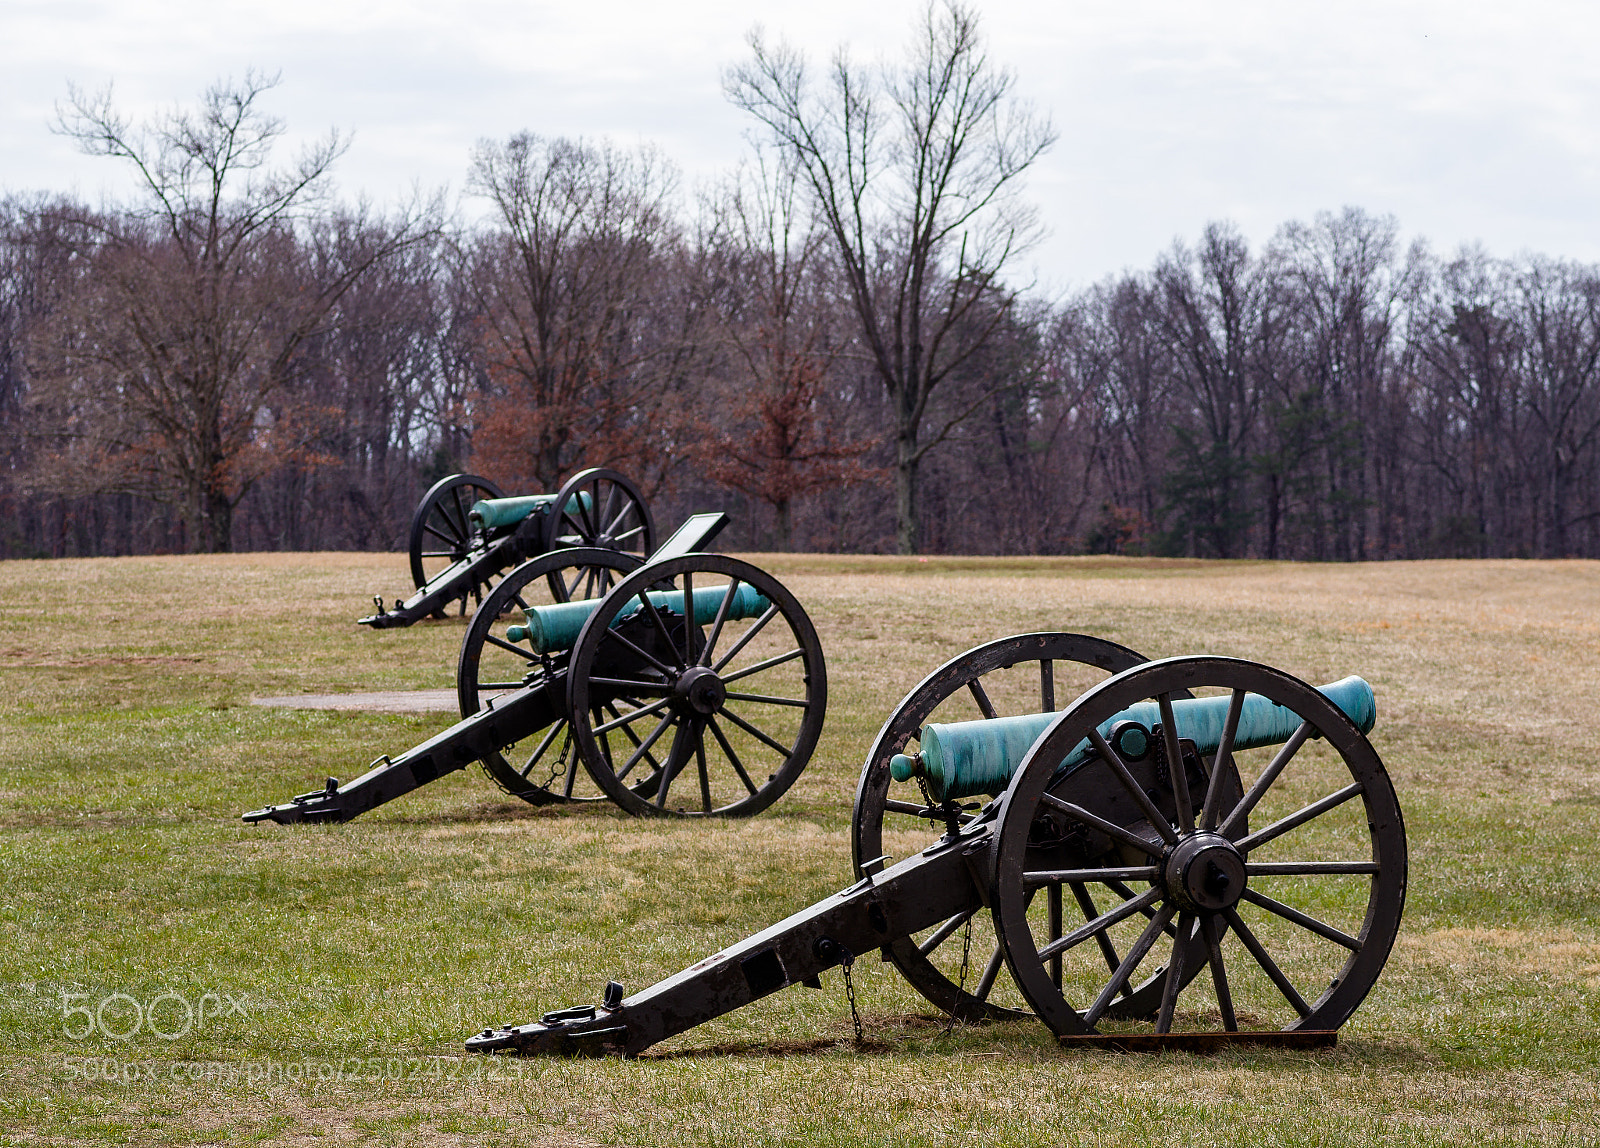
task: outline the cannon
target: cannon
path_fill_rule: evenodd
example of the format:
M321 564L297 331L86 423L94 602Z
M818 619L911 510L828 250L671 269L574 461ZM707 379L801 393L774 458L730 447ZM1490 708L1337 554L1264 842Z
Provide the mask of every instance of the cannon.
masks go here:
M357 621L374 628L406 627L428 616L440 617L455 603L464 616L470 599L476 606L501 576L530 558L565 548L601 549L634 556L636 565L652 552L655 536L653 520L646 502L634 484L617 471L595 467L573 475L556 493L507 498L491 480L475 475L455 473L430 487L413 514L409 534L410 570L417 592L387 609L380 595L373 598L378 611ZM580 580L599 567L568 567L569 578ZM562 600L571 593L552 575L551 590Z
M458 683L463 720L397 757L381 756L366 773L343 785L331 777L324 788L242 815L246 822L344 821L478 760L507 791L533 803L610 799L633 815L746 817L765 809L794 783L815 748L826 710L826 671L820 640L798 600L772 576L747 562L718 554L676 553L682 540L703 534L710 524L691 519L653 562L633 569L627 556L601 549L573 548L534 558L513 572L479 608L463 642ZM596 590L599 571L615 582L599 597L534 604L533 590L563 579L569 591ZM580 764L592 789L579 786Z
M1037 1016L1062 1042L1125 1048L1207 1048L1229 1043L1326 1045L1370 992L1392 948L1404 903L1408 861L1402 813L1384 766L1366 736L1377 716L1370 686L1352 678L1318 689L1280 670L1240 659L1203 656L1146 661L1124 646L1081 635L1031 633L991 643L954 659L922 681L885 724L865 761L851 825L858 882L640 992L609 980L598 1003L550 1011L531 1023L485 1029L466 1041L469 1051L518 1054L629 1055L791 985L819 985L821 974L877 948L925 997L956 1019ZM1105 677L1056 712L1055 691L1089 672ZM873 850L890 841L909 854L898 862ZM1001 970L1009 972L1009 1000L1001 1001ZM976 716L950 713L964 703Z

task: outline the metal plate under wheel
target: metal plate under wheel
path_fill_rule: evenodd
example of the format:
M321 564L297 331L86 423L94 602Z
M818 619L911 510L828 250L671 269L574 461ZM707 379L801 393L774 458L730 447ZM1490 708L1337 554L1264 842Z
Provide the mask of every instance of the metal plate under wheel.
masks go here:
M1337 1030L1313 1030L1309 1031L1183 1032L1157 1034L1092 1034L1059 1036L1058 1041L1062 1047L1083 1047L1125 1052L1149 1052L1180 1051L1207 1054L1234 1047L1253 1047L1294 1049L1334 1047L1337 1042Z

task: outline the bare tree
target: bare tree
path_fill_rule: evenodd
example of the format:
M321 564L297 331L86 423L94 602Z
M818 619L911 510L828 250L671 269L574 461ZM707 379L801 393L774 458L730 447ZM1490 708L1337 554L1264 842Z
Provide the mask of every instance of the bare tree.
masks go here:
M897 68L861 69L840 49L818 94L801 55L789 46L769 46L758 32L751 35L752 58L725 76L728 98L758 119L802 172L816 215L832 241L860 329L862 345L893 404L895 441L897 549L910 554L918 545L918 468L924 456L987 398L950 413L930 434L922 425L935 389L994 335L1015 297L999 279L1004 269L1039 237L1034 211L1017 197L1022 176L1055 138L1052 127L1013 94L1014 75L992 64L984 52L976 12L954 0L926 8L909 54ZM986 320L971 321L988 304Z
M1427 557L1498 557L1516 553L1516 523L1531 517L1522 503L1524 492L1522 446L1527 440L1528 408L1523 391L1526 335L1514 318L1515 308L1502 266L1479 249L1466 249L1437 269L1414 326L1421 377L1414 428L1419 465L1429 473L1431 493L1417 524L1428 527Z
M1172 391L1176 384L1170 345L1163 339L1159 291L1147 277L1128 277L1107 286L1102 302L1104 321L1109 328L1108 410L1118 431L1130 472L1118 487L1138 494L1122 499L1148 530L1160 519L1162 463L1172 450Z
M726 366L705 393L705 434L689 447L709 479L771 505L777 521L777 548L788 551L793 543L793 513L796 500L823 490L836 490L880 475L861 460L878 442L841 432L830 378L845 340L829 287L824 236L808 224L799 201L798 171L785 157L771 157L758 149L754 162L740 170L708 207L712 225L697 245L703 258L702 278L714 286L718 332Z
M1524 396L1537 431L1524 454L1536 472L1529 476L1546 503L1546 527L1536 552L1560 558L1574 555L1570 529L1578 520L1593 520L1593 509L1581 515L1573 504L1579 475L1600 443L1600 275L1593 269L1536 257L1515 273L1515 303L1527 340L1525 369L1528 385Z
M268 538L273 545L297 550L349 546L361 549L404 548L406 523L423 487L422 470L433 462L438 437L429 424L427 408L451 373L441 354L441 328L449 319L449 300L441 282L449 263L443 239L416 244L380 262L339 300L319 332L306 343L294 390L285 396L291 406L318 406L339 410L338 420L326 420L318 437L304 445L326 462L314 467L286 466L262 481L239 509L236 530L243 545ZM337 216L322 244L330 253L346 246L383 244L389 232L381 223L363 227Z
M474 425L474 456L504 481L549 489L579 462L622 464L638 475L660 453L660 422L649 415L670 386L683 346L671 315L674 293L664 284L679 237L672 208L676 174L652 149L628 153L612 146L521 133L504 142L481 142L473 159L469 187L494 205L494 223L471 252L471 285L483 328L483 351L490 384Z
M1245 490L1250 470L1250 447L1262 400L1264 376L1270 373L1279 330L1271 268L1252 258L1243 237L1231 226L1209 224L1196 251L1179 245L1157 265L1155 279L1161 302L1163 327L1170 346L1176 393L1188 408L1173 422L1177 440L1172 471L1166 476L1170 507L1178 513L1177 531L1186 537L1190 551L1226 558L1243 554L1252 514Z
M36 226L48 201L6 198L0 200L0 557L28 553L28 527L35 526L18 491L19 481L30 462L29 423L26 401L28 389L24 364L24 347L29 331L50 308L50 293L61 278L69 253L57 236Z
M1099 500L1099 518L1086 530L1085 545L1094 552L1125 553L1143 551L1159 515L1159 476L1170 445L1166 425L1171 413L1166 345L1157 324L1149 285L1131 275L1099 284L1061 306L1051 318L1044 342L1045 361L1058 421L1049 440L1052 454L1059 450L1080 460L1072 481L1056 496L1072 499L1066 521L1075 524Z
M262 474L302 454L318 420L338 412L287 401L303 346L341 296L374 265L428 230L419 211L375 244L333 244L325 223L325 177L346 145L333 131L285 168L271 167L272 149L284 126L259 105L277 79L249 72L241 83L222 82L207 90L196 110L173 110L137 128L116 111L109 89L93 94L72 89L67 107L58 111L58 129L90 153L129 161L138 177L142 201L135 209L78 214L71 222L83 268L71 299L35 346L37 399L57 416L57 447L44 481L64 490L129 492L177 504L189 525L191 549L231 550L233 510Z
M1287 315L1290 368L1278 372L1276 392L1267 402L1271 447L1258 466L1269 485L1267 557L1279 557L1275 524L1283 487L1301 486L1306 505L1301 516L1312 557L1363 560L1369 556L1368 521L1375 522L1380 554L1392 544L1384 505L1394 503L1401 426L1388 416L1400 385L1398 348L1405 340L1404 321L1422 276L1423 252L1418 246L1401 253L1396 219L1347 207L1337 215L1320 212L1311 224L1291 223L1280 229L1268 257L1281 266L1277 286L1291 312Z

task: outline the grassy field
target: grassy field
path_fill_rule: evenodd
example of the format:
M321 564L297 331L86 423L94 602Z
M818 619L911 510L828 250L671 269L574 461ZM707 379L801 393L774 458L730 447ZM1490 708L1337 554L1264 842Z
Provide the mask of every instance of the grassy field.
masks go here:
M242 826L239 812L354 773L448 724L446 718L260 708L252 696L449 686L462 622L370 633L351 625L375 592L405 589L401 556L313 554L2 563L0 581L0 1143L833 1145L1590 1144L1600 1134L1600 564L1479 562L1327 566L1131 561L757 557L807 604L829 657L830 709L819 751L793 791L763 817L737 824L635 822L608 808L536 809L505 798L474 768L342 827ZM1317 682L1359 672L1376 687L1380 717L1373 739L1397 784L1410 832L1411 880L1405 922L1385 974L1331 1051L1144 1056L1057 1050L1035 1021L944 1029L940 1017L887 966L863 960L856 980L870 1045L856 1049L837 973L821 992L787 991L627 1062L466 1058L460 1042L479 1028L594 999L609 975L639 988L849 882L849 805L866 743L906 689L948 656L995 636L1040 628L1099 633L1154 656L1206 652L1253 657ZM126 1038L135 1002L158 1021Z

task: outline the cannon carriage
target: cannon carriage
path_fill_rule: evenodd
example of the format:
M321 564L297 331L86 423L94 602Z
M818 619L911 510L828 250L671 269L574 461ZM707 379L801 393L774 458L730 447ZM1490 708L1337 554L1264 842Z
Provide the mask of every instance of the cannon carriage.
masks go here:
M1395 940L1406 889L1407 857L1402 814L1383 764L1365 736L1377 716L1371 690L1358 678L1317 689L1279 670L1229 657L1187 657L1148 662L1127 648L1083 635L1030 634L991 643L949 662L918 685L883 726L864 767L851 826L858 883L637 993L609 981L599 1004L556 1010L531 1023L485 1030L466 1041L470 1050L530 1054L631 1054L788 986L807 983L875 948L939 1009L968 1020L1036 1015L1064 1042L1190 1048L1225 1042L1328 1043L1371 990ZM1064 670L1109 674L1057 713L1054 698Z
M594 467L571 476L557 492L507 498L493 481L473 474L453 474L429 488L413 513L408 536L409 569L416 589L412 596L386 608L382 596L375 596L376 613L359 619L359 624L381 629L407 627L428 616L441 617L454 605L464 616L470 603L480 605L491 588L509 571L531 558L569 548L613 551L642 563L654 550L656 527L645 499L633 483L615 470ZM559 583L552 574L550 588L560 601L571 597L576 585ZM564 567L575 584L604 566Z
M745 561L695 550L726 523L726 515L695 515L642 567L629 555L601 548L572 547L537 557L519 566L485 599L464 636L457 669L461 721L401 755L380 757L362 776L243 814L245 822L345 821L477 760L507 792L535 804L608 799L634 815L741 817L760 812L785 792L804 769L820 733L826 705L826 669L819 639L801 604L775 577Z

